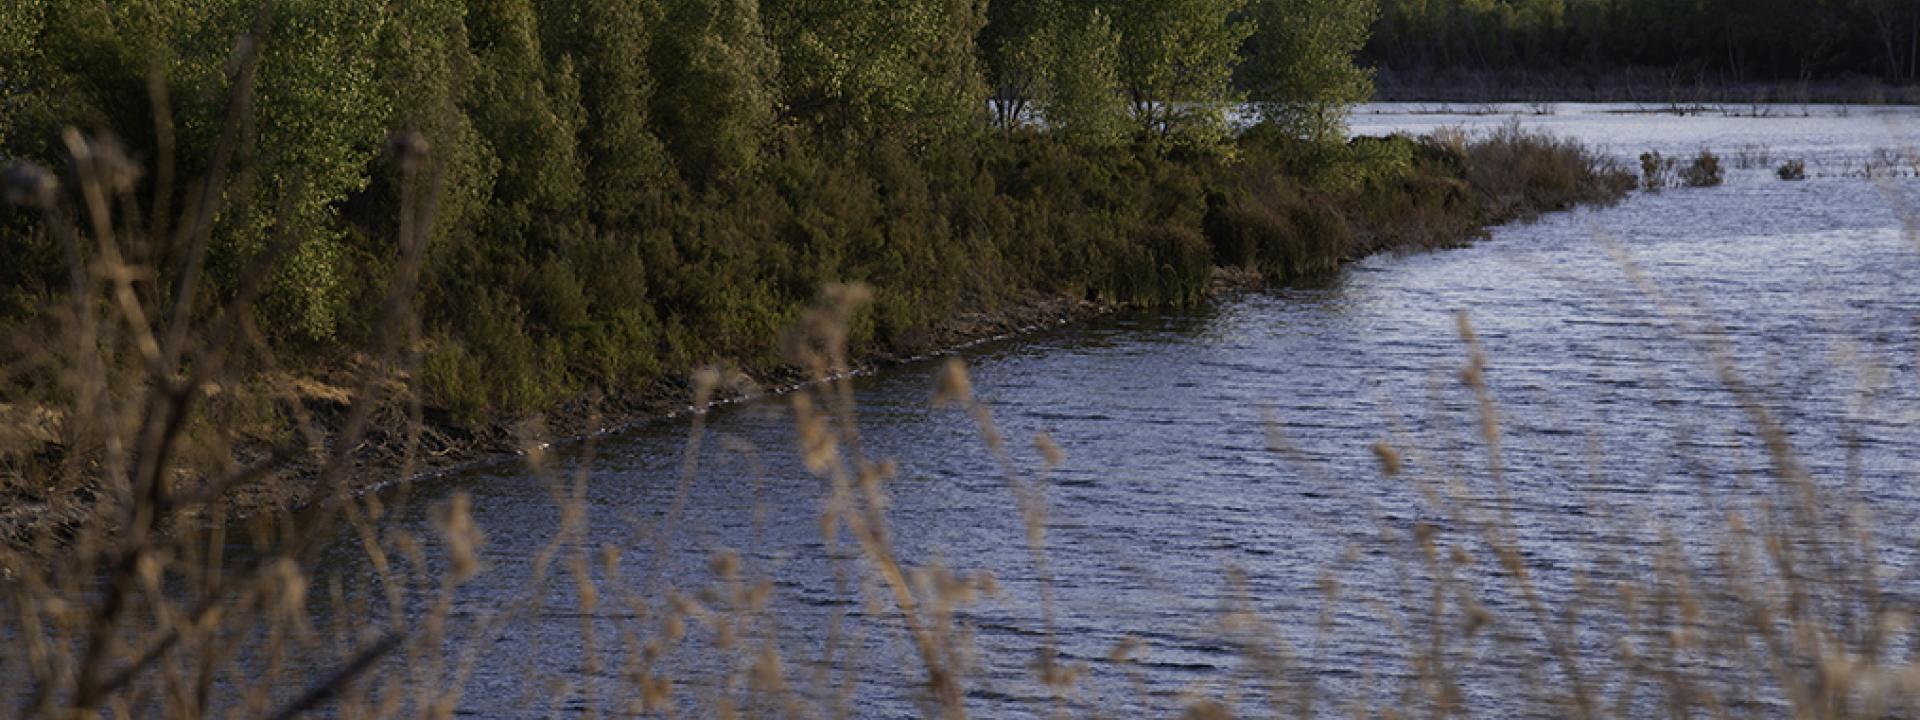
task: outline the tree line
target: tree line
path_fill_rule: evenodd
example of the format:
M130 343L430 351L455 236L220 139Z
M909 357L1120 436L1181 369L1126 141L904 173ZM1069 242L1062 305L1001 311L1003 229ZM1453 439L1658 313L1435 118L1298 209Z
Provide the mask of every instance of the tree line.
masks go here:
M430 145L437 179L420 185L439 207L424 284L429 382L446 402L471 408L536 407L596 385L620 386L721 357L752 362L822 284L866 280L880 291L855 340L890 347L913 346L944 313L1040 290L1148 301L1192 295L1200 280L1160 270L1192 267L1193 239L1164 226L1198 227L1207 189L1194 173L1233 154L1231 112L1249 99L1263 128L1306 145L1341 145L1345 107L1369 94L1368 74L1353 63L1375 14L1367 0L196 0L95 3L13 0L0 7L0 156L65 168L62 127L115 138L146 171L139 179L148 245L134 254L156 268L153 293L169 292L165 277L193 260L169 243L165 226L226 141L238 142L205 265L214 283L203 306L215 308L271 237L296 239L257 308L269 340L284 351L324 359L369 333L367 311L395 257L390 237L403 192L384 144L400 130L418 131ZM63 285L66 258L30 217L0 214L0 320L28 324ZM258 41L258 68L237 61Z
M1470 0L1381 0L1380 19L1364 55L1368 64L1397 71L1537 69L1541 71L1638 67L1661 68L1691 76L1709 75L1735 82L1803 81L1865 75L1893 83L1911 83L1920 78L1920 3L1912 0Z

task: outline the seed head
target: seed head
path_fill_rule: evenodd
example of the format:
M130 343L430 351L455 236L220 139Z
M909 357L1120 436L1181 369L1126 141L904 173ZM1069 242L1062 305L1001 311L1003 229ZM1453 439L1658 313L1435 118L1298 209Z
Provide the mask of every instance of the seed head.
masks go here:
M1400 454L1390 445L1385 442L1378 442L1373 445L1373 450L1380 464L1383 474L1390 478L1396 476L1402 471L1402 462Z
M1047 434L1040 434L1035 439L1035 445L1041 454L1045 466L1050 469L1057 468L1065 463L1065 452Z
M965 363L955 357L949 360L942 372L937 376L934 403L936 407L945 407L951 404L965 405L972 400L972 390Z

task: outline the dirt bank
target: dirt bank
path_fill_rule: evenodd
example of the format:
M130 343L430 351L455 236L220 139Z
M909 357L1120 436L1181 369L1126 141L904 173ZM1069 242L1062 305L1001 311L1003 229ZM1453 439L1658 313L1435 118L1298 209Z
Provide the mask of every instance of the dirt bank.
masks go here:
M466 427L429 408L422 416L417 449L411 456L404 451L413 426L405 409L389 396L354 453L345 481L353 493L363 493L400 483L423 480L458 469L511 459L531 440L563 444L693 412L693 389L685 379L662 380L617 397L583 395L542 416ZM925 350L915 355L883 355L861 358L854 372L862 374L992 340L1016 336L1120 311L1122 305L1063 296L1033 295L998 308L964 313L939 324L921 343ZM91 513L105 510L104 491L91 482L66 482L63 490L34 492L35 482L0 483L0 541L30 556L48 550L44 540L66 541ZM223 499L222 510L231 521L304 506L320 498L322 465L317 457L295 458L285 470L232 489ZM32 446L36 460L54 466L69 450L58 441L60 417L54 410L0 404L0 441L11 447ZM355 400L348 372L333 378L303 377L282 380L294 390L316 431L331 437L342 425ZM780 392L806 381L793 367L747 372L753 393ZM1221 269L1213 288L1222 291L1257 283L1258 275ZM267 459L271 448L264 442L241 442L232 449L240 464ZM722 390L709 406L736 402L744 396L741 388Z

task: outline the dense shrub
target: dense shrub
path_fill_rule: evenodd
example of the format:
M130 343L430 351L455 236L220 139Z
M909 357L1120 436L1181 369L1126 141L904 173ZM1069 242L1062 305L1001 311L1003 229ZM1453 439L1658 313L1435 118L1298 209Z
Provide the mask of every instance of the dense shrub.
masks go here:
M1256 270L1269 279L1284 280L1331 270L1352 251L1353 237L1345 219L1327 205L1327 201L1311 202L1302 196L1303 188L1283 182L1214 202L1204 225L1214 248L1214 260L1221 265Z
M1467 180L1489 200L1489 221L1500 222L1548 210L1565 209L1584 202L1603 200L1617 195L1622 185L1630 186L1633 178L1600 156L1590 152L1576 140L1526 131L1515 122L1504 126L1484 138L1463 147Z
M1184 305L1201 299L1212 273L1212 248L1200 232L1188 226L1165 224L1147 229L1140 240L1152 265L1153 285L1137 299L1146 303Z
M1702 149L1685 169L1680 172L1680 176L1687 186L1695 188L1717 186L1724 182L1724 172L1717 156L1708 150Z

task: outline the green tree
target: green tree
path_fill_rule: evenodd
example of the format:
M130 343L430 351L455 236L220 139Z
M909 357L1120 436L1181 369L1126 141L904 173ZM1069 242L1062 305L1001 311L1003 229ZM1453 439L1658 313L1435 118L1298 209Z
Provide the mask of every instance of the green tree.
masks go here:
M564 44L581 68L581 96L586 115L582 145L586 154L590 203L598 218L616 227L635 223L647 197L659 195L676 177L665 147L651 130L650 107L656 87L646 63L655 28L659 26L664 11L656 0L574 0L550 3L549 7L566 8L574 20Z
M1248 11L1258 28L1247 40L1239 77L1262 121L1270 123L1289 136L1316 142L1345 140L1345 119L1352 105L1364 100L1372 94L1371 71L1355 65L1355 56L1366 44L1378 13L1377 0L1254 0Z
M563 58L558 67L550 67L541 45L537 17L529 0L470 0L468 18L470 40L477 62L474 91L470 101L472 120L498 160L487 230L497 239L522 240L536 229L536 219L564 216L582 207L586 177L576 143L585 115L579 104L579 85L570 62Z
M304 221L324 219L326 208L367 185L367 163L379 149L391 109L376 79L375 50L384 19L382 0L282 0L273 7L273 29L262 59L257 106L257 127L262 128L255 151L262 170L261 177L274 197L293 198L293 219ZM238 4L250 8L254 3L238 0Z
M1053 69L1063 9L1059 0L999 0L990 4L987 23L980 36L980 51L985 63L995 126L1009 133L1018 129L1027 119L1034 102L1047 92L1048 79Z
M24 113L23 105L30 99L27 90L33 81L32 72L43 64L37 46L37 36L41 32L45 8L43 0L17 0L0 6L0 152L7 147L17 117Z
M132 137L121 124L133 116L123 99L137 87L132 82L139 63L134 54L121 39L113 7L106 4L88 4L66 8L59 23L47 23L44 3L26 2L0 7L0 55L0 99L7 103L1 125L10 129L6 153L50 164L60 158L58 130L69 125L111 132L121 137Z
M1053 53L1043 114L1052 133L1075 144L1101 146L1118 144L1126 139L1128 106L1122 92L1117 68L1120 60L1119 38L1105 14L1096 9L1089 9L1075 22L1066 23L1058 35Z
M38 46L38 37L43 31L45 4L39 0L0 3L0 165L22 150L21 129L26 118L45 115L45 95L34 91L49 69ZM35 316L45 304L44 295L49 289L61 286L59 280L63 257L44 236L37 237L25 228L33 220L20 213L0 212L0 252L7 260L0 263L0 321L10 321Z
M42 23L37 36L21 41L13 15L31 20L38 4L9 5L7 51L29 61L28 80L2 80L14 94L8 114L19 142L9 138L7 152L60 165L59 128L70 126L107 133L132 146L135 157L151 158L167 149L179 163L176 176L193 182L207 176L207 162L234 108L242 108L233 169L224 187L213 189L225 202L206 255L215 291L232 291L240 270L273 234L295 242L261 302L275 335L328 339L345 310L348 281L339 206L367 186L369 160L378 152L390 109L376 73L375 54L387 18L384 0L285 0L274 5L262 44L250 103L229 105L237 78L230 67L238 39L252 31L261 15L258 3L247 0L147 0L121 3L79 3L63 8L59 23ZM156 141L156 108L150 104L149 81L157 78L172 101L167 110L178 142L162 149ZM175 252L162 241L156 250L163 262Z
M1236 20L1246 0L1165 0L1158 2L1111 1L1106 5L1121 39L1119 75L1129 101L1135 124L1144 135L1158 140L1201 146L1216 144L1226 137L1226 113L1240 101L1231 81L1241 45L1252 29L1252 23Z
M379 151L391 109L376 76L376 47L386 17L382 0L284 0L273 7L272 28L262 56L254 122L259 131L251 149L255 168L242 178L255 184L253 202L241 204L236 218L251 219L252 228L237 227L238 248L249 255L268 226L278 222L277 231L299 243L276 272L274 288L262 305L280 327L290 327L310 339L330 339L346 312L351 280L346 258L345 230L338 217L338 204L367 187L369 163ZM235 0L245 10L234 14L249 18L254 3Z
M754 0L665 0L661 31L652 39L650 68L656 83L651 110L653 125L684 177L703 187L745 174L758 166L773 120L774 102L771 90L776 64Z
M785 118L835 137L858 139L877 133L903 132L937 135L979 125L985 114L985 90L974 41L987 21L986 5L980 0L770 0L766 3L768 27L780 59L779 94Z
M394 111L388 127L393 131L418 130L427 140L441 178L437 186L425 177L413 192L438 192L435 238L444 238L479 221L488 204L499 164L467 111L475 83L478 61L469 47L465 0L411 0L389 4L390 15L381 40L380 65L386 100ZM398 175L389 168L375 174L376 183Z
M927 26L916 60L926 80L918 88L914 104L920 127L935 136L963 135L979 131L988 120L985 69L980 59L977 41L987 22L988 0L934 0L921 3L926 14L921 22Z

